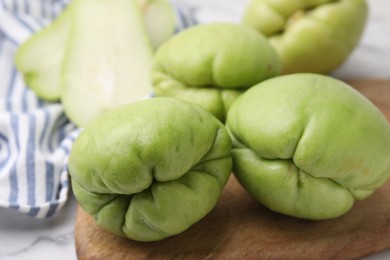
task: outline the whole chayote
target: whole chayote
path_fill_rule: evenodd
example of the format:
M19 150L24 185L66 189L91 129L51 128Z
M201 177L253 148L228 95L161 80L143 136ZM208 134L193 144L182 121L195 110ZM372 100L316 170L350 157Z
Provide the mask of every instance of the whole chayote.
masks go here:
M349 56L358 44L364 30L368 13L367 3L363 0L284 0L251 0L243 16L243 24L250 26L266 35L279 54L283 64L283 73L311 72L312 73L328 73L339 67Z
M272 210L296 217L312 219L324 219L337 217L349 211L355 200L367 198L390 177L390 126L381 112L367 99L353 88L338 80L325 76L313 74L291 74L270 79L255 86L239 97L232 106L228 114L227 125L233 140L233 171L242 185L258 200Z
M266 79L280 74L281 68L281 63L275 51L264 36L252 28L243 25L228 23L212 23L195 26L181 32L171 38L160 47L155 55L152 77L154 91L157 96L171 96L198 104L215 115L219 119L224 122L228 110L233 101L246 89Z
M201 107L170 97L156 97L116 108L104 114L85 128L75 142L72 148L69 159L69 169L72 179L72 185L76 198L83 209L92 216L100 226L113 233L140 241L156 241L180 233L208 214L216 204L221 192L227 181L232 168L231 149L231 141L228 133L223 124Z

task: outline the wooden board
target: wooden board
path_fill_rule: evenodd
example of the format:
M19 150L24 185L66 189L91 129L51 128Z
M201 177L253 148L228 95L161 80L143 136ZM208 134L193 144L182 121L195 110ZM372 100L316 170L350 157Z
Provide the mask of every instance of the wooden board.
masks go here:
M91 217L80 208L78 210L75 231L76 248L78 259L228 259L353 259L390 249L390 181L366 200L355 203L353 209L345 215L336 219L321 221L315 221L303 220L278 214L267 209L254 200L238 183L233 175L223 192L219 202L212 212L199 222L180 235L157 242L141 243L113 235L103 230L97 226ZM382 110L386 117L390 120L390 81L365 80L349 82L368 97Z

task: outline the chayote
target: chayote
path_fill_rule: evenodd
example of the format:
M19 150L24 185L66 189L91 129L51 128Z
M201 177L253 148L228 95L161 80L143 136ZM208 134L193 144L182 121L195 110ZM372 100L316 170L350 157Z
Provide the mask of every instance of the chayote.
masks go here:
M52 101L56 101L61 99L62 87L62 69L64 61L69 53L68 47L69 43L69 38L73 38L73 31L81 26L80 23L74 25L76 17L75 13L80 6L79 0L73 0L50 24L34 34L25 41L16 52L15 61L18 71L22 74L25 84L34 91L37 96L45 100ZM151 44L154 50L174 34L175 28L175 15L173 6L169 0L136 0L131 2L133 8L129 10L122 6L121 9L127 15L122 17L117 12L109 11L111 18L120 19L122 24L126 24L126 17L130 16L136 18L137 11L135 7L140 11L143 19L138 20L140 29L144 27ZM115 42L114 37L104 36L100 32L95 34L95 43L87 47L96 48L96 38L100 42L106 37L113 46ZM101 24L94 24L89 18L90 24L89 30L81 30L84 32L93 30L94 26L101 28ZM91 55L88 59L94 58L94 64L99 64L99 57ZM110 0L111 9L119 2ZM91 6L98 6L100 1L96 1ZM126 37L123 34L120 40L124 41ZM95 12L94 8L88 7L91 12ZM137 53L140 51L136 49L132 52ZM137 34L136 38L144 38ZM147 48L151 47L147 44L143 44ZM133 19L132 24L138 24ZM83 12L85 17L88 12ZM93 15L100 18L99 14ZM103 64L108 64L105 60ZM127 32L131 31L127 28Z
M334 70L338 67L346 60L357 45L361 37L367 20L368 8L364 0L272 0L251 0L243 16L243 24L248 25L254 28L268 37L271 43L276 49L281 58L283 65L283 73L311 72L314 73L328 73Z
M156 96L171 96L198 104L215 115L219 119L224 122L227 111L234 100L246 89L264 80L280 74L281 68L281 63L276 53L264 36L253 29L243 25L227 23L213 23L195 26L181 32L168 40L156 51L152 73L153 86Z
M107 112L87 126L75 141L69 157L69 169L72 179L72 185L76 198L83 209L92 216L100 226L113 233L140 241L150 241L159 240L180 233L205 216L215 206L220 194L228 179L232 168L231 149L231 141L228 133L223 124L208 112L196 105L170 97L156 97L116 108Z
M367 99L353 88L338 80L327 76L312 74L293 74L278 77L265 81L253 87L237 99L230 109L227 119L227 127L233 139L233 171L244 188L258 200L272 210L293 216L311 219L324 219L337 217L347 212L352 206L354 201L366 198L385 182L390 177L390 126L381 112Z

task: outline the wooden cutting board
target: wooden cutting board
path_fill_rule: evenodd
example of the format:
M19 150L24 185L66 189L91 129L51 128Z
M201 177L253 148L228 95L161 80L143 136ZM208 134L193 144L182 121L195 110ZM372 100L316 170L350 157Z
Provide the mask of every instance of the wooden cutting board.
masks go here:
M75 231L76 248L78 259L227 259L352 259L361 257L385 250L390 249L390 181L366 200L357 202L349 213L336 219L321 221L315 221L303 220L278 214L267 209L254 200L238 183L233 175L224 190L219 202L212 212L199 222L181 234L162 241L145 243L137 242L110 234L97 226L91 217L80 208L78 210ZM390 121L390 80L348 81L370 99L382 110L386 117Z

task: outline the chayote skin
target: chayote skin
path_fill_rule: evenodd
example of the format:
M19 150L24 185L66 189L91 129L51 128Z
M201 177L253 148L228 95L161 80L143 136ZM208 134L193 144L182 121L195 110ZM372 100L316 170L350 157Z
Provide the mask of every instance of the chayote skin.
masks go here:
M269 0L251 0L243 17L243 24L251 26L268 37L271 43L276 49L281 58L283 65L283 73L309 72L326 74L334 70L338 67L346 60L357 45L363 32L366 22L368 10L367 3L363 0L283 0L279 1Z
M100 226L113 233L140 241L153 241L162 239L182 232L209 213L216 204L221 192L227 181L232 168L231 149L231 141L228 133L223 124L208 112L198 106L170 97L156 97L116 108L104 114L84 129L73 145L69 159L69 169L72 179L72 185L76 198L83 209L92 216Z
M192 27L172 37L157 50L152 71L152 78L154 90L157 96L171 96L198 104L215 115L219 119L224 122L228 109L235 99L246 89L264 80L280 74L281 68L281 63L275 51L268 42L265 37L251 28L242 25L226 23L213 23Z
M236 100L228 113L227 126L233 140L233 171L242 185L258 200L272 210L296 217L312 219L325 219L337 217L347 212L352 206L355 200L367 198L390 177L390 126L381 112L367 99L357 91L341 81L325 76L313 74L294 74L274 78L263 82L250 89Z

